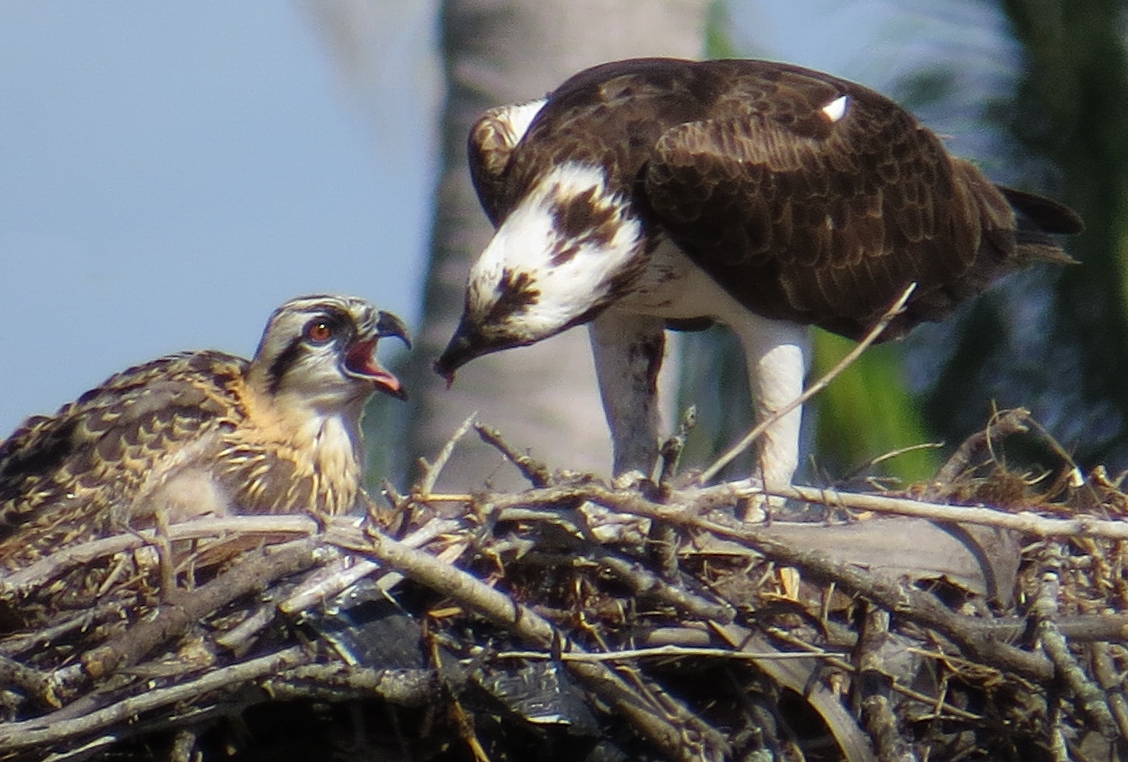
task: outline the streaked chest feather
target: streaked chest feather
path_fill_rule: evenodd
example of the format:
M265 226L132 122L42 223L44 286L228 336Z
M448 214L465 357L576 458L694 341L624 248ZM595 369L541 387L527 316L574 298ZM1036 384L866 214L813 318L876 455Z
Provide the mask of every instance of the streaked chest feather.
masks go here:
M225 463L223 480L231 485L236 511L259 513L297 512L309 510L330 515L346 512L356 504L360 491L361 476L359 431L347 421L347 414L312 415L297 421L277 420L232 437L218 457Z
M308 416L296 428L276 419L257 426L243 426L199 442L159 465L147 478L131 511L137 518L160 511L170 522L187 520L196 516L250 513L300 513L310 511L330 515L346 512L356 505L360 492L359 434L340 416Z
M668 318L708 317L724 321L726 317L740 311L739 305L718 284L659 232L648 237L640 216L625 194L615 192L600 167L567 163L550 171L506 218L477 264L470 284L472 305L490 305L495 313L499 304L512 305L513 283L527 284L536 292L512 312L536 333L545 327L562 325L595 307L613 304L617 309Z

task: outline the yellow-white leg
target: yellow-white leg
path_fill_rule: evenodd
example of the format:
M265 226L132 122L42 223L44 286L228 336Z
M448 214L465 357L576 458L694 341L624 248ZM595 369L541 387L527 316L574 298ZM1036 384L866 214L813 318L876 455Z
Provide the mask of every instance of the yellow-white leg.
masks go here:
M764 421L793 401L802 393L809 364L810 348L809 330L806 326L745 313L729 323L744 349L751 392L754 399L756 422ZM752 476L761 480L768 491L789 486L799 463L799 455L802 409L797 407L774 422L762 435L755 448Z
M589 332L604 409L613 440L615 477L634 472L644 477L651 477L657 459L660 421L657 382L664 351L664 321L660 318L627 313L614 310L607 310L589 324Z

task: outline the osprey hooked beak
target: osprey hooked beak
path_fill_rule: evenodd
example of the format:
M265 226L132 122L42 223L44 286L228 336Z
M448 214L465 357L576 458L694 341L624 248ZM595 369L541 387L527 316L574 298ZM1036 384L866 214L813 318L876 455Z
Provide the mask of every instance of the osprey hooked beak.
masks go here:
M385 337L397 337L410 349L412 345L408 331L402 320L392 313L378 311L374 335L357 341L347 348L343 365L350 374L371 380L376 387L393 397L403 400L407 400L407 394L400 380L381 365L376 358L376 348L379 339Z
M452 384L457 370L472 360L497 351L519 345L513 341L499 340L489 340L464 314L454 334L433 367L435 371L446 380L448 387Z

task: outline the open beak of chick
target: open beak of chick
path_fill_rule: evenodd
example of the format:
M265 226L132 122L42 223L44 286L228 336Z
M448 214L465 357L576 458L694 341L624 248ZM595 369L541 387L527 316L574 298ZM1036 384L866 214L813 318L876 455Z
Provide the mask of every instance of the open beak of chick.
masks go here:
M400 380L380 364L376 356L378 340L384 337L395 337L404 342L408 349L412 347L410 336L406 327L402 320L392 313L380 311L377 318L375 334L360 338L348 347L344 361L345 369L353 376L370 380L376 389L402 400L407 400L407 394Z

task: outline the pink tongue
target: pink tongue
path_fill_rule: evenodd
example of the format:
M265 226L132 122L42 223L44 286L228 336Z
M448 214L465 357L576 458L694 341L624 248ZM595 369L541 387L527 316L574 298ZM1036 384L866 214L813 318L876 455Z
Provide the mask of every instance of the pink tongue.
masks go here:
M359 342L350 348L345 359L346 366L355 373L371 378L375 385L395 395L401 395L403 390L400 380L385 369L378 363L375 352L377 343L377 338L363 342Z

